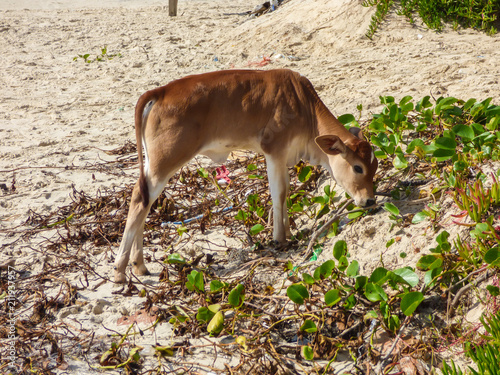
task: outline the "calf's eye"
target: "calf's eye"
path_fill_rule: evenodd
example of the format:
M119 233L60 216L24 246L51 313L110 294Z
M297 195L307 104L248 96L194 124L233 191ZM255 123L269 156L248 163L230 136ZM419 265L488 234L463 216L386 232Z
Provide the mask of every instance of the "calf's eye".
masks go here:
M363 172L363 168L361 166L357 165L355 166L354 167L354 171L359 174L362 174Z

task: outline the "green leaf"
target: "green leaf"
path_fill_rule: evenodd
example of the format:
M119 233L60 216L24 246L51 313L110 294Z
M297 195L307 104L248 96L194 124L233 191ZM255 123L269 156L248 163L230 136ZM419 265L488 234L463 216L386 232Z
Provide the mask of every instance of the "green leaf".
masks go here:
M452 97L447 97L449 98L441 98L441 100L438 99L438 102L436 106L434 111L436 115L440 115L444 110L452 108L454 103L458 101L457 99Z
M393 164L396 169L404 169L408 167L408 162L403 153L397 153L396 154L393 160Z
M317 327L314 321L310 320L305 320L303 324L300 328L300 331L303 331L309 333L313 333L317 332Z
M260 198L258 194L249 194L247 198L248 209L251 211L255 211L257 207L258 207L260 202Z
M409 155L411 153L416 149L425 147L425 142L424 144L423 140L417 138L417 139L412 140L408 146L406 151Z
M324 205L319 211L316 216L318 218L320 218L328 213L330 210L328 205Z
M442 267L436 267L438 268L434 268L426 272L424 276L424 283L426 286L433 287L435 283L433 281L435 278L441 274L443 270Z
M161 346L154 346L155 351L161 356L174 356L174 351L171 347Z
M252 179L264 179L265 177L261 175L258 175L252 174L247 176L249 177L247 178Z
M419 305L423 301L424 297L423 293L417 291L415 292L409 292L405 294L402 298L401 303L401 309L406 316L411 316Z
M496 116L491 118L490 120L486 125L486 129L491 130L489 131L494 131L498 129L500 124L500 115L496 115Z
M205 178L205 179L209 177L209 174L206 169L202 168L199 168L197 171L199 175L203 178Z
M383 267L377 267L372 273L369 279L369 281L378 285L382 285L386 282L388 278L387 279L388 270Z
M346 256L341 256L339 260L338 266L337 268L341 271L343 272L348 267L349 263Z
M221 308L221 305L219 304L213 304L208 306L209 311L213 312L214 314L218 312Z
M386 320L389 319L390 315L390 311L389 306L385 301L381 301L379 307L379 309L382 315Z
M219 280L211 280L210 285L210 291L215 293L216 292L220 291L222 289L227 285Z
M371 283L367 283L365 289L365 296L368 300L372 302L387 301L388 299L387 295L383 289L378 285Z
M353 212L348 214L348 218L349 220L353 220L363 215L364 213L365 215L365 211L356 211L358 212Z
M486 235L483 233L486 232L490 229L489 228L487 223L478 223L473 231L471 231L471 236L475 239L482 238L486 238Z
M489 107L488 108L485 112L486 117L495 117L499 115L500 115L500 106L495 106L493 105Z
M383 209L396 216L399 216L400 212L398 208L393 204L389 202L384 204Z
M433 157L435 157L437 162L445 161L451 159L454 155L455 157L456 152L455 150L443 149L436 149L433 153Z
M241 306L243 304L244 300L244 289L245 289L243 284L239 284L229 293L228 297L228 301L230 305L236 308Z
M343 305L344 308L348 310L349 310L356 306L357 300L354 294L351 294L345 301Z
M194 284L197 290L201 292L204 292L204 277L203 272L198 272L195 277L195 282Z
M500 264L500 249L497 245L497 247L492 248L487 251L484 256L484 261L488 264L493 265L491 266L496 266Z
M431 249L431 252L436 253L440 253L438 254L449 252L451 249L451 245L448 240L448 237L451 235L446 231L442 231L436 238L437 243L438 241L438 245L435 249ZM431 207L430 203L428 207Z
M358 261L354 260L353 260L347 268L346 271L346 275L349 277L356 277L359 273L359 265Z
M440 149L451 150L455 150L457 146L455 139L447 137L438 137L434 142L435 145Z
M341 294L340 290L336 289L334 289L327 292L324 297L325 301L325 304L330 307L340 302L341 300Z
M414 106L412 102L410 101L413 99L412 96L405 96L400 100L399 105L403 113L408 113L408 112L413 110L414 108Z
M393 103L395 102L395 98L392 96L379 96L379 98L381 102L381 104L388 104Z
M240 209L236 215L235 218L235 220L246 221L248 217L248 213L247 213Z
M329 199L326 198L322 196L316 196L311 199L313 203L317 203L323 205L327 204L329 200Z
M425 255L421 257L417 263L416 267L419 269L426 271L427 270L431 270L435 268L441 267L443 260L441 256L432 254L428 254L430 255Z
M394 332L396 332L400 327L400 320L398 316L393 314L389 317L389 318L387 322L388 328Z
M189 274L187 276L188 281L187 279L186 285L187 289L191 291L204 292L204 285L203 272L199 272L195 270L194 270Z
M389 106L389 115L390 121L391 119L393 123L397 123L399 119L400 121L401 116L398 106L395 104ZM395 127L395 126L389 123L388 124L389 126L394 129Z
M465 161L457 160L453 165L453 170L457 172L462 172L466 170L469 166L469 164Z
M375 145L385 149L388 151L395 149L395 148L391 141L387 135L387 134L380 132L376 137L372 137L372 141ZM387 153L391 153L393 152L389 152Z
M312 361L314 358L314 353L312 348L308 346L302 346L302 350L301 348L303 358L306 360Z
M265 213L265 209L262 207L258 207L255 212L256 212L257 216L262 218L263 217Z
M315 279L310 275L306 273L304 273L303 272L302 277L305 283L309 285L313 285L315 283Z
M306 166L302 168L298 176L299 181L302 182L308 181L312 174L312 168L308 166Z
M355 277L355 284L354 286L355 290L360 291L364 289L368 281L368 277L366 276L360 276L362 275Z
M431 216L429 212L425 210L420 212L419 212L413 216L412 220L412 224L417 224L427 219Z
M387 155L384 151L380 150L375 150L374 153L375 157L380 160L382 160L387 159Z
M247 170L251 172L252 171L257 170L257 166L254 164L251 164L247 165Z
M210 322L207 327L207 331L212 335L215 335L221 332L224 327L224 315L222 311L218 311L210 321Z
M177 232L179 236L179 237L183 237L181 236L188 231L187 227L183 224L181 226L177 227Z
M420 112L421 111L426 108L432 107L432 103L430 101L430 96L426 96L423 98L417 103L416 110Z
M259 233L266 228L261 224L255 224L250 230L249 232L251 236L253 236Z
M413 287L417 286L419 282L419 278L417 274L412 270L408 267L404 267L406 268L401 268L394 271L393 270L393 274L397 276L406 283L412 287Z
M321 269L322 268L318 267L314 270L313 275L313 279L316 281L320 281L322 280L321 275Z
M468 100L467 101L463 106L463 110L465 111L468 111L476 102L477 100L474 98L472 98Z
M168 255L166 262L166 263L171 264L185 264L186 262L186 261L181 255L177 253L173 253L173 254Z
M357 126L358 124L355 118L352 114L346 114L339 116L338 119L343 125Z
M200 307L196 315L196 319L200 322L203 323L208 323L214 317L215 313L210 310L206 307Z
M326 185L324 188L324 192L326 195L326 199L325 203L328 202L328 198L333 192L333 195L335 195L335 191L332 192L331 190L331 186L330 185Z
M452 365L450 367L443 359L442 366L442 371L443 375L464 375L460 367L455 365L454 361L452 359L451 362ZM475 370L473 370L474 372L475 374Z
M469 126L463 124L459 124L459 125L454 126L452 130L457 136L461 137L464 141L468 141L473 139L475 136L473 129Z
M332 259L325 261L320 267L320 274L322 279L324 279L330 276L331 276L332 273L334 268L335 268L335 263Z
M489 292L492 295L490 296L496 297L500 295L500 288L497 286L491 285L487 285L486 288Z
M287 289L287 294L290 299L295 303L301 305L304 303L304 300L309 298L309 294L307 288L301 284L291 284Z

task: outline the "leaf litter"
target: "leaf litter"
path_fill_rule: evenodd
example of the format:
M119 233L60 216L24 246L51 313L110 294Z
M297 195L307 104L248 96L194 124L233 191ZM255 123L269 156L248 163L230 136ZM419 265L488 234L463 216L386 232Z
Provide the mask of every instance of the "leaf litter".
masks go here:
M219 185L213 174L207 172L200 161L181 169L172 179L151 209L144 232L144 247L154 246L153 255L146 255L146 262L154 260L165 265L156 285L144 285L136 278L115 294L144 297L142 312L154 326L169 321L178 340L168 347L156 346L158 364L145 366L144 360L126 333L118 345L96 344L94 333L57 318L62 310L80 307L77 291L89 287L88 283L77 286L67 281L65 275L76 272L81 273L85 281L90 274L102 279L102 283L112 282L107 275L97 274L88 247L103 249L110 267L114 259L111 249L119 244L124 227L133 185L96 191L93 196L72 187L71 203L44 215L30 211L19 240L47 232L36 251L43 260L57 258L57 262L44 261L41 273L31 274L28 265L19 265L16 298L21 306L31 302L31 308L24 311L16 322L16 352L23 363L22 374L32 368L43 374L54 374L68 367L66 356L81 356L95 369L96 361L104 368L123 368L127 373L138 374L167 373L172 366L188 373L195 368L218 373L290 374L315 372L334 373L330 362L323 359L338 359L350 352L356 353L357 360L354 365L359 371L381 363L384 350L369 346L367 342L374 334L374 327L365 322L365 315L373 307L369 300L362 300L355 310L350 312L339 306L325 308L317 297L312 298L309 305L299 311L283 294L283 285L277 289L269 275L274 274L278 280L287 270L288 259L304 249L306 238L293 240L287 247L275 253L263 240L270 235L269 227L255 237L249 236L249 223L233 219L236 212L245 207L249 194L257 194L266 212L259 220L265 225L271 203L263 158L249 152L232 158L226 165L231 181L227 187ZM238 365L219 368L190 363L189 356L194 347L190 340L194 338L206 338L207 334L199 320L194 318L199 307L225 304L227 291L239 284L244 285L245 301L228 319L220 337L229 336L229 343L220 342L207 344L217 353L239 357ZM246 257L235 267L211 253L182 255L180 263L171 259L192 234L220 228L229 236L239 236L247 239L247 246L255 251L245 251ZM394 361L409 355L424 359L426 343L412 335L400 338L404 344L387 356ZM197 293L186 288L187 276L202 269L206 280L216 280L227 287L213 293ZM306 194L316 191L321 182L321 174L314 168L311 178L303 183L297 179L301 165L291 168L291 193L300 192ZM129 143L108 153L117 157L119 167L124 168L136 161L134 144ZM379 173L383 190L410 184L396 177L387 177L392 166L382 160ZM297 325L305 314L322 323L322 328L312 334L300 331ZM316 363L304 360L300 348L309 344ZM48 295L44 286L55 281L61 285L56 295ZM0 314L0 326L8 327L7 304ZM1 290L7 290L8 275L0 270ZM106 171L110 162L92 166L95 170ZM188 220L188 234L181 233L178 229ZM312 288L328 290L328 285L318 282ZM245 346L234 340L232 336L245 338ZM7 338L7 329L1 328L0 337ZM242 251L228 248L225 253ZM132 319L131 325L143 332ZM290 272L289 278L293 283L295 276ZM311 261L303 270L315 264ZM342 280L347 286L350 280Z

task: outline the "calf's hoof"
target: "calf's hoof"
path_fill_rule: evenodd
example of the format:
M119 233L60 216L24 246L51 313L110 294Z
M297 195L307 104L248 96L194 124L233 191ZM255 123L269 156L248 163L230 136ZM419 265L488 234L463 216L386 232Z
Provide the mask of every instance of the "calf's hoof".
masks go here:
M150 275L151 274L144 264L140 264L142 265L133 265L133 273L138 276Z
M286 240L274 240L272 241L274 246L275 250L281 250L287 247L288 243L289 242L285 239Z
M115 270L114 275L114 282L117 283L126 283L127 281L127 279L125 273Z

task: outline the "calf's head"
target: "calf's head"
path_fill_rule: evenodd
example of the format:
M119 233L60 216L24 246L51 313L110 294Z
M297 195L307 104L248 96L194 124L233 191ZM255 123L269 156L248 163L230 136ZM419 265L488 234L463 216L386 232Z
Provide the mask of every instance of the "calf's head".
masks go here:
M373 180L378 166L378 162L371 146L364 138L361 132L354 132L355 137L347 139L344 143L337 135L328 135L318 136L315 140L318 146L327 154L330 166L333 176L337 182L354 200L356 205L361 206L369 206L375 204Z

